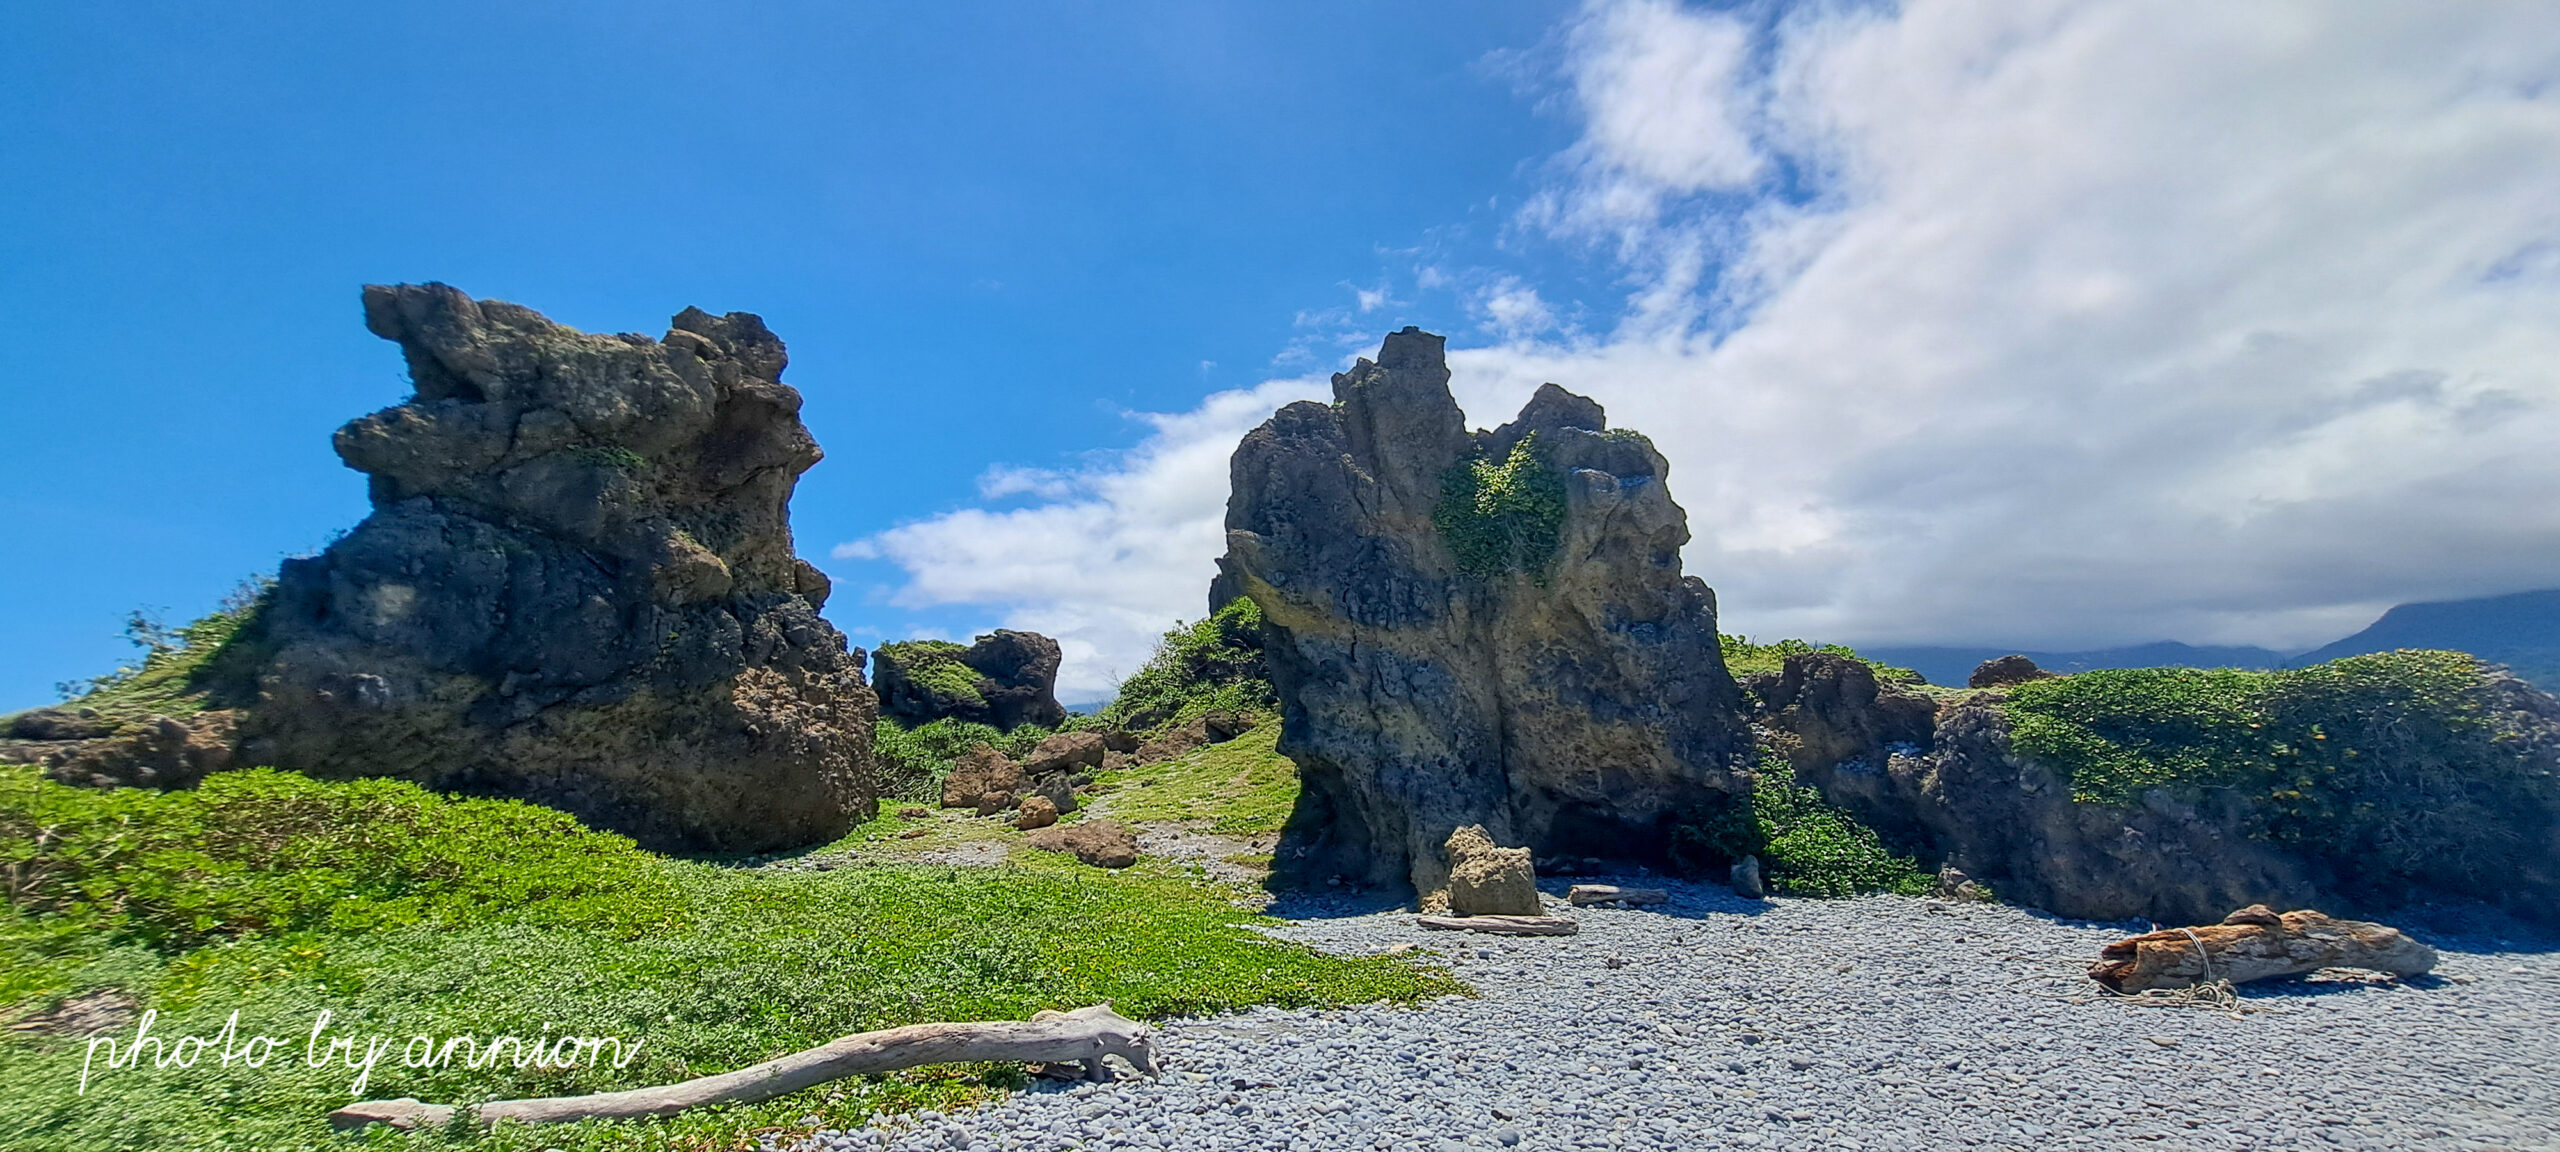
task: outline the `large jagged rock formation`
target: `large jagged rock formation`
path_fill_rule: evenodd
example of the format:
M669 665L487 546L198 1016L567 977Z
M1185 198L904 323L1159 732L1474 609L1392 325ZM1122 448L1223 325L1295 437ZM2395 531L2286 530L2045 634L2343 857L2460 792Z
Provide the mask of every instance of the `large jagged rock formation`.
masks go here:
M1665 488L1666 462L1642 436L1608 431L1600 405L1548 384L1509 425L1470 434L1449 390L1441 337L1409 328L1387 337L1379 356L1333 378L1335 404L1291 403L1246 437L1233 457L1227 544L1210 607L1248 595L1266 616L1266 654L1285 720L1279 749L1299 763L1305 788L1278 864L1303 875L1413 886L1428 903L1446 884L1442 845L1456 828L1481 823L1495 840L1547 854L1643 859L1662 856L1672 813L1732 784L1730 761L1749 744L1717 640L1713 592L1679 570L1687 520Z
M884 645L873 654L874 682L883 714L911 726L946 718L990 725L1007 731L1024 724L1053 728L1064 721L1067 712L1055 697L1055 683L1062 656L1057 641L1037 633L1001 629L978 636L970 646L938 641L913 641Z
M2004 900L2087 919L2211 923L2231 908L2258 903L2332 906L2380 913L2410 899L2473 898L2502 903L2528 916L2549 918L2560 904L2560 790L2549 783L2560 770L2560 701L2496 669L2479 668L2476 690L2485 706L2476 722L2497 733L2499 755L2515 758L2518 779L2539 782L2479 828L2508 863L2490 875L2464 875L2447 859L2437 875L2390 880L2368 845L2288 846L2261 835L2264 813L2241 788L2156 788L2129 804L2076 800L2071 779L2019 750L2003 691L1928 696L1878 682L1861 661L1819 652L1789 656L1781 675L1753 678L1754 717L1765 743L1785 755L1796 776L1923 863L1942 862L1986 883ZM2457 798L2417 782L2426 750L2386 743L2368 753L2405 758L2411 783L2367 800L2404 811L2415 821L2452 821Z
M663 848L743 853L830 839L875 810L870 744L876 701L862 674L863 655L819 615L829 582L793 551L787 507L798 477L822 455L798 417L801 395L783 382L784 346L754 314L683 311L665 337L584 335L521 307L430 284L365 289L367 327L401 346L416 392L410 401L346 424L334 440L342 460L369 477L373 514L317 557L286 561L271 599L241 641L254 650L255 701L240 724L240 760L333 777L398 776L440 789L536 800Z

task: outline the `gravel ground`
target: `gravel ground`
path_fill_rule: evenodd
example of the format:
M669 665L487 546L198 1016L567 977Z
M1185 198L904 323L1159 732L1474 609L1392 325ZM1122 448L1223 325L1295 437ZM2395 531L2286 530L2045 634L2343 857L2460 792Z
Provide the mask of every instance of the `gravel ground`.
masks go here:
M821 1133L796 1149L1424 1149L1822 1149L2061 1148L2560 1149L2560 947L2500 920L2472 921L2512 938L2465 937L2427 929L2460 914L2402 921L2446 952L2438 975L2398 984L2338 975L2244 988L2243 1013L2098 1002L2078 973L2103 943L2148 926L2061 921L2015 908L1896 898L1746 902L1714 889L1621 878L1674 891L1668 910L1579 909L1580 936L1521 939L1425 932L1403 912L1283 905L1274 911L1299 917L1275 933L1331 951L1363 954L1409 943L1431 949L1482 993L1410 1009L1274 1010L1164 1024L1165 1077L1103 1085L1043 1086L972 1113L894 1118L864 1131Z

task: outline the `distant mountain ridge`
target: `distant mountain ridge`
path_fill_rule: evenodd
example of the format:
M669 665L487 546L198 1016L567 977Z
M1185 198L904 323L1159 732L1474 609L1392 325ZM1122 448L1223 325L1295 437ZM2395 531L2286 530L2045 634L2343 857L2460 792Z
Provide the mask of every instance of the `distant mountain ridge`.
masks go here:
M2349 637L2296 657L2291 663L2298 666L2353 655L2404 648L2438 648L2465 651L2490 662L2508 665L2515 674L2548 690L2560 691L2560 588L2454 601L2408 603L2394 607L2369 627Z
M2169 641L2087 651L2030 651L2023 653L2047 670L2066 673L2105 668L2158 667L2227 667L2253 669L2300 667L2343 657L2406 648L2459 650L2510 668L2517 675L2547 690L2560 691L2560 588L2460 600L2401 604L2356 634L2305 653L2290 655L2259 647L2197 646ZM1869 659L1918 671L1933 684L1962 685L1978 663L2018 649L1965 646L1884 646L1859 649Z

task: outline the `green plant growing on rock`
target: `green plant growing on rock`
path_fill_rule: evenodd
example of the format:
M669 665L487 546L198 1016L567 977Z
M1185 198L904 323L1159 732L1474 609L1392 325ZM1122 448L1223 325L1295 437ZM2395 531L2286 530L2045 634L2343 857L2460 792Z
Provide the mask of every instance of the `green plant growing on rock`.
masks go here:
M1120 684L1116 698L1098 714L1104 726L1151 733L1214 710L1267 714L1277 705L1264 659L1261 635L1264 619L1257 604L1240 596L1201 621L1179 625L1164 633L1146 664Z
M881 645L879 654L895 662L909 679L939 698L981 705L986 703L979 687L982 675L962 660L968 646L945 640L912 640Z
M2246 806L2250 835L2334 866L2339 874L2387 896L2420 882L2489 897L2535 847L2533 841L2560 812L2560 780L2508 722L2495 687L2472 656L2457 652L2404 650L2346 658L2303 669L2267 672L2179 669L2100 670L2014 686L2006 703L2014 751L2067 779L2077 802L2129 807L2157 788L2175 795L2231 794Z
M1442 494L1433 511L1433 523L1464 574L1488 581L1514 572L1540 577L1559 547L1565 515L1564 484L1538 453L1535 432L1522 437L1499 464L1479 456L1453 466L1443 477Z
M1823 799L1817 789L1796 783L1784 760L1766 751L1749 793L1727 795L1684 813L1672 830L1670 853L1676 867L1694 875L1712 875L1714 869L1750 856L1760 857L1770 884L1778 892L1796 896L1840 898L1875 892L1917 895L1930 891L1935 881L1909 858L1891 853L1874 831Z

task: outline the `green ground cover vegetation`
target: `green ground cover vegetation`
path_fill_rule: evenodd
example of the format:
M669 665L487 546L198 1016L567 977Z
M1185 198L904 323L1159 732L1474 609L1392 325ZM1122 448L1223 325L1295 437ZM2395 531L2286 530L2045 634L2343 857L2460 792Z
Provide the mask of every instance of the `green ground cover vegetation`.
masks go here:
M300 1044L323 1008L333 1035L607 1035L644 1039L643 1055L622 1069L404 1068L388 1057L361 1094L456 1101L627 1088L737 1067L857 1030L937 1019L1011 1018L1108 999L1133 1017L1213 1012L1262 1003L1303 1005L1410 1000L1460 990L1447 975L1390 958L1335 958L1263 938L1226 894L1154 862L1111 874L1056 857L980 869L906 865L813 871L753 870L659 857L549 810L507 801L440 798L394 780L329 783L265 769L219 774L194 791L79 790L19 767L0 769L0 870L12 895L0 928L0 1010L13 1019L109 991L158 1012L156 1036L211 1035L237 1009L242 1033L289 1036L288 1056L265 1066L119 1069L78 1092L82 1038L30 1030L0 1038L0 1126L13 1149L326 1148L394 1142L389 1133L333 1137L321 1117L350 1100L351 1069L307 1067ZM946 1105L1006 1088L1019 1070L970 1066L847 1081L773 1102L635 1123L429 1134L404 1146L506 1149L738 1148L757 1132L859 1122L874 1109Z
M1275 750L1281 724L1274 718L1227 742L1211 745L1170 761L1107 773L1099 781L1110 790L1111 815L1126 820L1180 822L1207 821L1210 832L1241 836L1279 833L1294 808L1301 788L1297 766Z
M2306 668L2268 672L2166 668L2091 671L2012 687L2006 704L2016 751L2068 779L2078 802L2130 806L2155 788L2193 796L2211 792L2237 796L2247 806L2254 836L2341 866L2343 872L2380 885L2419 881L2487 894L2525 852L2546 814L2560 808L2560 781L2523 754L2474 658L2459 652L2404 650L2345 658Z

